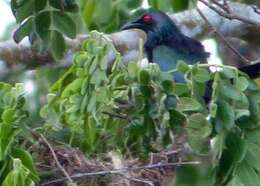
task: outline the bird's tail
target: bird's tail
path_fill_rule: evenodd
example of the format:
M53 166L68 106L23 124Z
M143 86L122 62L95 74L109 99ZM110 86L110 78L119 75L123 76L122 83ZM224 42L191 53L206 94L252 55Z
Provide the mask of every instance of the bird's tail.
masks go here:
M239 68L239 70L247 74L250 78L255 79L255 80L259 86L260 84L260 62L256 63L248 65L243 66Z
M245 73L251 78L255 79L256 78L260 78L260 62L256 63L248 65L243 66L239 68L239 70Z

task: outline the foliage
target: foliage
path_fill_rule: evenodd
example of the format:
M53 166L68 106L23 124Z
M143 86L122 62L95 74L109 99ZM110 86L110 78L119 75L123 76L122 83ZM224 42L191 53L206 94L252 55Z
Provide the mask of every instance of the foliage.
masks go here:
M33 46L42 52L46 51L49 48L53 55L56 59L63 57L66 48L64 39L63 34L70 38L75 38L76 34L76 25L69 13L78 11L78 6L74 0L22 0L12 0L11 5L12 11L16 19L19 24L19 28L15 31L14 35L14 39L18 44L24 37L28 36L31 44Z
M83 43L81 51L75 56L73 65L68 71L52 88L48 103L41 112L47 123L46 130L55 130L60 139L78 147L87 154L107 152L111 150L119 150L123 152L130 152L138 156L144 157L151 152L156 152L171 146L177 133L183 133L187 135L188 142L194 153L201 154L207 154L212 150L213 160L213 172L216 184L225 185L231 185L235 182L247 185L258 185L260 180L257 175L259 170L258 159L259 144L257 140L260 133L259 127L260 115L259 98L260 92L255 83L244 74L233 67L227 66L219 66L217 71L209 73L207 64L190 66L180 62L174 72L179 71L185 73L187 84L172 82L172 72L161 72L156 64L151 64L146 68L142 68L135 62L129 62L127 66L122 65L120 56L105 36L96 32L92 32L89 39ZM110 52L116 53L115 63L110 69L110 73L107 73L107 60ZM204 94L209 91L213 93L208 110L204 101ZM62 137L66 128L67 134L67 139ZM210 139L214 142L213 146L209 145Z
M51 138L74 147L78 147L88 156L95 156L99 153L105 153L112 150L119 151L125 155L146 158L149 153L156 152L171 148L178 134L184 134L192 153L192 158L202 154L212 158L210 162L211 178L215 185L244 185L249 186L260 185L259 173L260 169L260 140L260 91L256 84L244 74L232 66L216 66L217 71L209 73L209 65L199 65L189 66L180 61L176 69L171 72L162 72L156 64L149 64L147 68L143 68L135 61L129 62L126 66L122 64L121 57L107 38L102 34L92 31L88 40L83 43L81 51L75 55L74 62L70 69L54 84L48 96L48 103L40 111L45 123L41 130ZM78 0L11 0L11 6L19 27L14 34L15 41L20 42L24 37L28 36L33 47L42 52L50 51L56 60L62 58L66 50L65 37L74 38L79 31L78 26L78 21L74 16L81 12L80 20L82 18L88 30L95 29L108 32L119 30L120 26L129 19L145 11L139 6L145 1L141 0ZM24 108L25 101L23 93L19 84L13 87L8 84L0 83L0 183L5 186L14 185L32 185L39 180L34 160L22 143L27 133L24 124L27 113ZM180 11L189 8L190 0L148 0L149 6L166 11ZM186 75L187 84L172 82L172 74L178 71ZM116 57L113 65L106 63L110 57ZM207 102L210 94L211 101ZM190 173L185 172L185 177Z
M43 109L41 113L46 120L49 126L57 130L64 128L69 129L70 133L69 142L73 145L79 146L84 152L93 153L102 153L112 149L119 149L124 152L128 150L139 154L146 155L152 151L158 151L164 147L171 144L174 131L179 127L187 125L187 133L193 133L194 128L188 126L194 125L203 130L194 135L190 136L192 142L195 136L203 136L193 146L197 146L201 141L205 141L210 133L210 127L202 114L196 114L193 112L202 110L201 104L193 98L187 85L181 83L180 88L174 89L171 80L171 75L160 71L158 66L153 64L146 69L142 69L134 62L130 62L127 67L122 66L120 55L118 54L110 73L107 75L107 60L109 52L112 47L105 37L97 33L93 32L88 41L83 44L81 52L75 56L74 64L68 71L52 88L52 94L50 94L48 103ZM174 93L186 89L179 95ZM196 120L203 121L199 124ZM103 143L105 139L107 143Z
M144 0L98 0L100 1L92 0L79 0L79 2L75 0L12 0L11 5L12 11L19 26L13 36L15 42L19 43L24 37L28 36L31 46L41 52L50 51L56 60L61 59L64 55L66 50L66 46L64 37L74 38L79 31L82 23L82 18L88 30L96 29L101 31L110 32L117 30L130 18L139 15L144 12L144 8L140 8ZM149 5L153 8L162 9L160 10L168 11L172 10L177 11L187 9L189 4L189 0L170 0L164 1L155 0L149 1ZM81 16L76 16L74 15L81 12ZM106 11L104 11L104 7L106 7Z
M1 117L0 122L0 182L4 186L27 185L32 185L36 181L38 181L38 176L31 155L26 151L20 147L19 141L19 137L21 133L24 128L24 121L28 114L24 109L25 100L21 84L17 84L13 87L8 84L0 83L0 113Z
M90 30L95 29L102 31L109 32L119 29L125 22L129 20L129 18L134 17L144 12L144 9L140 6L145 2L142 0L123 0L125 1L117 0L102 0L98 1L92 0L80 0L80 7L82 7L82 10L84 21ZM166 0L162 1L156 0L149 0L148 2L150 7L166 11L179 11L187 9L189 6L189 0ZM104 7L106 7L106 11L104 11ZM134 13L128 13L132 11ZM112 23L111 20L115 20Z

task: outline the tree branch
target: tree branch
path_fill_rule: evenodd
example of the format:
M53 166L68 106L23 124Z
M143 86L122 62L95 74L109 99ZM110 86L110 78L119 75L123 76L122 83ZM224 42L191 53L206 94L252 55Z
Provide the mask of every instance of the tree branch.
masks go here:
M218 13L207 6L200 6L201 12L208 17L207 18L213 27L217 29L224 37L231 37L240 38L251 43L260 44L260 28L256 25L260 25L260 14L255 10L257 9L247 5L238 3L229 3L228 6L231 10L241 17L249 19L256 24L249 24L243 20L232 19L221 16ZM29 44L25 41L18 45L11 41L0 43L0 60L4 61L7 67L12 67L22 63L27 68L35 68L39 66L56 64L50 54L39 54L30 48ZM195 38L202 39L209 37L210 29L203 19L199 14L196 9L193 9L171 15L170 15L173 20L178 25L182 32L188 36ZM139 55L139 41L141 37L145 41L145 34L139 30L127 30L108 35L115 45L117 49L123 56L123 61L137 60ZM63 60L57 64L58 66L69 65L72 61L72 57L74 52L79 50L80 43L88 36L80 36L73 40L66 39L68 49L67 53ZM108 60L112 63L115 57L115 54L111 53Z

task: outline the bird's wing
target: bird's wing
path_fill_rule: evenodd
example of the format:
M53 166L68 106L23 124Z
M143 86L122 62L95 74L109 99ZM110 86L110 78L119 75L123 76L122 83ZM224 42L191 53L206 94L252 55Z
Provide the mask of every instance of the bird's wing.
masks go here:
M186 59L187 63L192 64L199 62L206 62L206 61L210 54L207 52L205 52L204 47L200 42L194 39L188 37L184 35L182 35L181 39L174 39L173 35L172 37L167 40L168 41L167 45L171 47L174 50L181 55Z

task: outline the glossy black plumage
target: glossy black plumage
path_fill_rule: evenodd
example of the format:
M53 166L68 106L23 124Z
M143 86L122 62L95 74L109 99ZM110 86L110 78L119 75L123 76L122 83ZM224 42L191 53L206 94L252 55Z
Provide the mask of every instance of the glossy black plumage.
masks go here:
M203 45L198 41L194 39L188 37L183 34L178 28L168 15L163 12L157 10L153 10L146 13L135 20L130 22L126 24L122 27L123 30L135 28L143 30L147 35L147 39L144 46L147 57L149 62L153 62L159 64L160 68L165 71L170 70L176 67L178 60L182 60L189 64L194 64L200 62L204 64L209 56L209 52L205 52ZM249 65L238 69L248 74L251 78L255 78L260 76L260 63ZM176 74L174 79L179 82L183 82L184 80L180 74Z
M149 62L153 62L159 64L160 68L165 71L171 70L175 68L179 59L189 64L194 64L200 62L205 63L208 57L209 57L209 53L205 52L203 45L198 41L194 39L188 37L183 34L177 27L170 17L163 12L157 10L148 12L143 15L135 20L126 24L122 28L123 30L127 29L136 28L141 29L147 33L147 39L144 46ZM176 74L174 79L179 82L183 82L184 78L180 74Z

